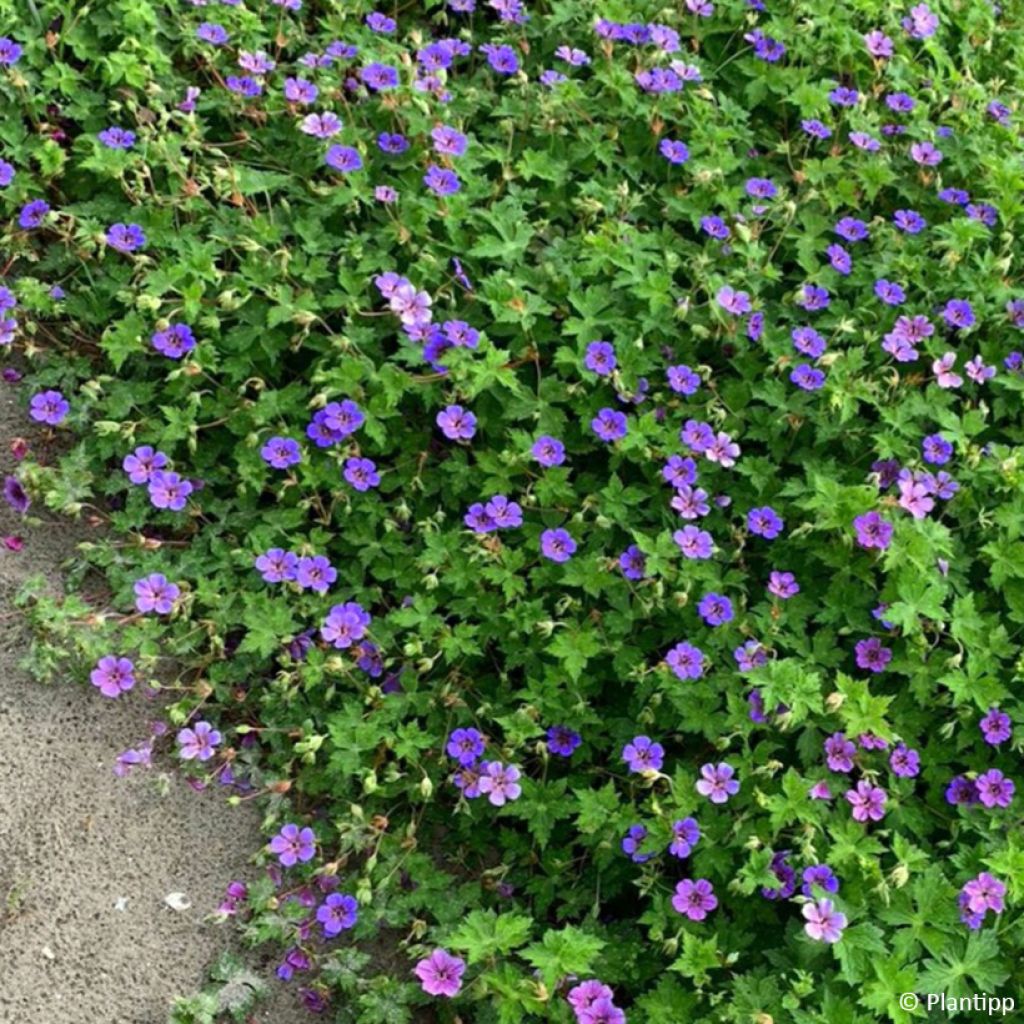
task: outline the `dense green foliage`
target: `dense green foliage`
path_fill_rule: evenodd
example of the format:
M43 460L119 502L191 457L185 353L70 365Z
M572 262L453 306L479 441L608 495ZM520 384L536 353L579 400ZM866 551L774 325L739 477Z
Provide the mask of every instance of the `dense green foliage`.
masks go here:
M0 194L5 281L16 297L14 343L32 365L23 395L61 391L71 411L51 416L64 453L28 461L19 476L32 499L56 511L104 518L108 539L86 546L80 567L104 574L117 616L37 597L38 667L87 680L100 656L129 657L138 681L169 690L175 727L211 721L223 735L213 757L188 769L243 796L265 793L268 838L289 821L315 830L316 857L270 873L238 911L250 938L303 949L312 962L302 981L338 1021L454 1020L571 1022L569 988L599 977L633 1024L910 1021L900 994L1020 991L1024 862L1020 799L979 801L976 776L1019 773L1024 575L1020 278L1024 188L1018 113L1024 33L1017 3L939 2L932 33L880 0L717 2L712 13L638 0L536 2L521 25L483 4L470 16L430 1L394 10L396 32L373 31L364 0L228 4L0 2L0 27L24 52L0 68L0 156L15 172ZM501 806L460 795L446 743L457 728L479 729L488 760L518 767L522 794ZM434 327L410 338L374 280L393 272L432 298L433 325L462 320L480 333L477 344L424 352ZM194 488L182 509L157 508L121 465L142 444L159 450ZM360 903L356 927L325 940L309 902L281 896L325 873ZM253 563L270 548L327 557L338 575L327 592L265 580ZM452 1001L421 992L412 964L439 947L466 961L462 992ZM957 891L984 871L1007 885L1005 911L962 923ZM365 647L335 645L319 631L332 607L352 602L370 617ZM682 520L663 467L688 457L709 509ZM365 421L322 448L305 434L311 416L352 400ZM520 505L522 526L472 531L463 517L498 494ZM134 584L158 572L179 589L170 615L136 613ZM670 26L681 48L613 39L594 19ZM847 921L839 942L815 941L800 910L828 896ZM682 879L711 881L718 905L701 921L671 903ZM432 38L469 43L425 89L414 84ZM716 804L695 789L704 764L733 767L740 791ZM854 821L845 793L860 783L885 790L884 816ZM664 747L661 770L631 771L622 748L644 734ZM249 97L226 87L243 51L270 55ZM733 460L679 436L691 420L738 444ZM276 470L260 454L272 436L297 440L302 461ZM702 836L685 860L668 852L674 822L693 816ZM454 404L476 416L472 438L448 438L436 418ZM299 130L309 112L335 111L344 127L327 141ZM152 335L186 324L195 347L168 359ZM830 771L822 744L840 732L856 747L848 768ZM432 131L443 122L469 138L464 155L438 154ZM993 706L1010 716L1016 734L992 743L978 725ZM373 460L380 484L359 491L342 473L353 458ZM687 557L674 535L688 525L708 534L711 557ZM367 89L358 75L375 61L398 70L397 88ZM603 409L626 416L626 436L604 442L591 426ZM565 463L544 467L530 452L542 434L565 443ZM577 546L571 558L553 561L540 536L564 528ZM429 165L456 171L459 191L440 196L423 181ZM827 863L840 887L800 889L804 867ZM545 732L560 725L582 738L569 757L551 751ZM901 743L919 754L920 774L892 772L889 755ZM508 44L520 70L505 75L477 47ZM331 146L354 147L362 167L346 172L324 163ZM931 329L901 349L898 317L926 317ZM288 101L285 77L316 83L316 103ZM682 643L699 649L693 670L676 672L665 657ZM114 224L140 226L145 244L119 252ZM876 28L892 38L892 57L872 57L863 37ZM879 512L884 535L870 547L853 521ZM761 536L747 513L769 507L785 525ZM612 344L615 370L587 367L596 340ZM226 45L196 38L201 22L224 25ZM37 227L21 227L26 202L50 205ZM98 138L112 125L135 133L127 149ZM310 68L335 39L359 48ZM405 135L405 152L383 153L379 133ZM666 69L667 92L643 87L650 68ZM560 45L586 50L589 63L559 60ZM691 388L666 374L682 364L700 379ZM904 302L881 298L878 280L899 284ZM718 626L707 594L732 603ZM622 842L634 825L647 830L636 850ZM970 802L946 795L960 775Z

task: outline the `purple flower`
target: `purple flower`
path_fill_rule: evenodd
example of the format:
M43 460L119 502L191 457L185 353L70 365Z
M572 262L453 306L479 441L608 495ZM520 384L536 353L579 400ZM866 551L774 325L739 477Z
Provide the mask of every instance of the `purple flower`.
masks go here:
M480 51L485 53L488 63L492 69L500 74L507 75L515 74L519 69L519 62L514 50L508 45L483 44L479 47Z
M935 465L945 465L950 459L953 452L953 445L938 434L925 436L922 442L922 453L925 461Z
M980 802L977 786L974 781L962 775L954 777L950 782L945 793L945 800L952 805L971 805Z
M135 684L134 665L128 658L109 655L100 658L90 675L91 684L99 689L102 695L109 698L116 698L133 688Z
M137 223L126 224L118 222L109 227L106 234L106 242L108 246L122 253L132 253L143 247L147 240L143 230Z
M698 613L707 625L714 627L728 623L735 617L731 601L726 597L713 592L709 593L703 596L698 604Z
M442 196L452 195L460 190L461 184L458 177L454 171L440 167L434 164L430 164L427 171L422 180L425 186L437 195Z
M122 467L129 476L131 483L139 485L149 483L153 475L168 464L168 457L163 453L155 450L150 446L140 446L132 453L125 456Z
M587 347L584 360L585 367L601 376L608 376L615 370L617 363L614 348L610 343L603 341L593 341Z
M666 373L667 380L671 390L677 393L689 396L695 394L700 385L700 377L688 366L682 365L668 367Z
M451 733L446 748L446 753L461 765L466 766L474 764L484 751L486 745L486 741L480 732L474 728L458 728Z
M687 145L681 141L667 138L663 138L659 145L659 153L673 165L681 165L686 163L689 159L690 154Z
M363 165L362 159L358 151L352 147L341 145L332 145L328 150L325 156L325 163L330 167L340 173L346 174L360 170Z
M461 156L466 152L468 145L467 136L450 126L441 124L433 128L431 132L435 152L445 156L456 157Z
M733 655L740 672L749 672L766 664L768 659L767 651L758 640L747 640L740 646L734 649ZM761 701L760 693L756 690L751 693L751 703L755 704ZM752 720L759 721L753 717L753 713L751 713Z
M288 823L271 839L268 845L268 850L277 856L281 866L290 867L300 862L307 862L314 857L316 839L313 830L308 827L299 828L296 824Z
M59 391L50 390L35 394L30 401L29 415L33 420L53 426L59 425L66 417L70 409L69 403Z
M986 808L998 807L1005 808L1011 803L1015 790L1015 784L998 769L992 769L978 776L975 783L980 801Z
M738 780L734 778L735 770L728 764L723 762L716 765L708 763L703 765L700 770L702 778L696 783L696 791L706 797L713 803L718 804L725 803L732 796L739 792L740 784Z
M951 204L965 206L970 202L970 194L966 191L962 189L948 187L938 191L938 198L942 201Z
M920 760L918 752L909 748L904 744L900 743L894 749L890 757L890 767L894 774L900 777L912 778L918 776L920 769Z
M839 941L847 924L847 918L835 909L832 900L822 899L815 902L805 904L802 909L802 913L805 919L805 932L813 940L831 944Z
M6 501L12 509L22 515L27 512L31 502L20 481L15 476L7 475L4 481L3 494Z
M749 294L743 291L738 291L726 284L716 292L716 300L719 306L732 315L742 315L751 311L752 307Z
M958 329L965 329L971 327L977 321L969 300L951 299L946 304L942 311L942 317L951 328Z
M892 57L894 52L894 45L892 40L879 30L875 29L866 34L863 38L867 49L870 55L879 59L884 59Z
M222 734L206 721L198 721L193 728L182 728L177 735L177 741L179 745L179 755L182 760L197 760L204 763L209 760L215 755L215 748L222 740Z
M337 649L348 649L363 638L372 620L370 615L356 601L332 606L321 627L320 634L323 639Z
M212 45L219 46L226 44L229 40L229 33L220 23L203 22L197 28L195 32L196 37L199 41L208 43Z
M836 233L845 240L850 242L854 242L866 239L869 235L867 225L861 220L847 216L839 220L836 224L834 229Z
M893 221L896 227L905 233L912 234L920 233L927 225L926 221L918 212L911 210L896 210L893 216Z
M828 100L834 105L844 107L853 107L857 105L859 98L859 94L857 90L846 86L838 86L828 93Z
M806 391L815 391L823 387L825 382L825 375L823 371L812 367L807 364L801 364L794 368L789 378L791 382Z
M628 766L630 772L641 773L651 771L659 772L663 764L664 752L663 746L644 735L638 735L622 748L622 758Z
M729 228L721 217L714 215L706 216L701 219L701 229L711 237L720 240L725 240L729 238L731 233Z
M856 745L841 732L836 732L825 740L824 746L828 767L831 771L847 773L851 772L853 768L853 758L856 753Z
M973 879L969 881L963 886L962 893L967 908L971 913L983 915L990 911L997 914L1003 912L1005 905L1006 885L987 872L981 872Z
M634 863L645 863L655 855L650 852L642 852L642 846L648 835L648 830L643 825L637 824L629 827L621 842L621 848L630 858Z
M365 20L366 24L372 31L383 34L391 34L395 32L397 27L396 21L379 11L375 11L366 15Z
M172 511L180 511L185 507L188 497L194 490L193 484L173 472L159 470L152 473L149 480L148 491L152 505L159 509L168 509Z
M1011 718L1005 713L992 706L981 720L979 724L985 742L994 746L998 746L1010 739L1012 732Z
M762 33L758 28L744 35L744 40L752 44L755 57L766 62L773 63L779 61L786 52L786 48L783 43Z
M855 646L855 656L858 667L877 673L884 671L892 657L892 651L884 647L878 638L872 637L859 641Z
M255 568L260 571L263 579L270 583L277 583L296 580L299 559L295 553L278 548L271 548L257 558L255 562Z
M40 227L50 210L49 204L43 200L34 200L24 204L19 213L19 226L25 230L35 229Z
M745 190L748 196L753 198L764 199L774 198L778 193L778 189L770 179L753 177L745 181Z
M567 562L577 550L577 544L569 533L565 529L557 528L543 531L541 535L541 551L543 556L557 563Z
M847 275L852 271L852 259L847 251L839 243L835 243L828 246L826 250L831 266L840 274Z
M686 916L693 921L703 921L711 911L717 907L718 903L713 891L713 887L710 881L703 879L692 880L686 879L678 883L671 901L673 909Z
M269 439L261 449L261 458L274 469L286 469L293 465L298 464L301 460L301 450L298 442L291 438L276 436Z
M684 557L689 559L702 560L710 558L713 552L713 539L709 533L693 525L688 525L673 533L673 539L680 549Z
M863 548L877 548L884 552L892 542L893 534L892 523L888 522L877 512L871 511L858 516L853 521L853 526L857 533L857 543Z
M295 580L302 590L310 589L319 594L326 593L337 578L337 571L331 564L326 556L318 555L300 557L296 567Z
M853 819L859 822L878 821L884 816L887 797L885 791L866 780L861 780L854 789L847 790L845 797L852 807Z
M469 508L464 518L465 525L471 530L476 533L487 533L495 529L496 524L487 513L483 503L474 503Z
M396 87L399 82L399 75L397 70L393 67L374 62L361 69L359 73L360 80L372 91L385 91Z
M15 167L10 163L0 159L0 188L5 188L12 183L16 175Z
M793 573L782 571L772 571L769 575L769 581L767 587L768 593L783 600L787 600L799 593L800 589Z
M791 336L794 348L801 353L816 359L822 355L826 348L825 339L813 328L804 326L792 329Z
M801 121L801 127L806 133L814 138L822 140L828 139L832 134L832 130L818 119L805 119Z
M564 725L551 726L547 731L547 748L550 753L566 758L570 757L581 744L582 739L579 733Z
M194 349L195 341L192 331L188 326L182 323L173 323L166 328L152 334L151 341L154 349L161 354L172 359L178 359Z
M0 66L12 66L19 60L22 54L22 47L16 42L7 36L0 37Z
M837 892L839 888L839 881L829 866L825 864L817 864L805 868L803 872L801 891L804 895L810 898L814 897L814 887L816 886L822 890L831 893Z
M416 964L414 971L424 991L429 995L450 998L458 994L462 986L462 976L466 966L463 960L439 948Z
M155 573L135 581L133 589L136 597L136 607L139 612L144 613L155 612L160 615L169 614L173 609L174 603L180 595L180 589L176 584L170 583L163 574Z
M943 153L934 146L934 144L928 141L913 143L910 148L910 155L913 161L923 166L937 166L943 159Z
M665 660L676 677L683 680L701 678L703 674L703 651L687 642L681 642L671 649L665 656Z
M367 458L353 457L346 460L343 475L345 480L357 491L364 492L378 486L380 482L380 477L376 470L375 462Z
M332 137L342 130L342 121L332 112L326 111L322 113L312 113L306 116L299 124L299 129L304 133L316 138L327 139Z
M473 413L463 409L460 405L450 405L437 414L436 422L446 437L452 440L469 440L475 435L477 419Z
M479 332L464 321L458 320L453 320L442 323L441 328L444 337L452 346L470 349L477 349L479 342Z
M480 793L487 795L488 801L492 806L502 807L506 802L515 800L520 796L522 791L518 781L521 776L520 770L514 765L504 765L499 762L495 761L486 763L482 766L478 785Z
M644 555L636 545L630 545L619 557L619 566L626 579L635 580L643 579L645 575L646 559Z
M97 138L106 148L117 150L126 150L132 148L136 140L135 132L115 126L112 126L98 133Z
M531 449L532 456L540 465L546 468L560 465L565 462L565 447L561 441L548 435L543 435L535 441Z
M317 910L316 919L322 926L325 938L331 938L355 926L358 919L358 905L356 899L348 894L333 892L326 896L324 902Z
M681 859L688 857L702 836L697 822L692 816L672 822L672 838L668 851L674 856Z
M747 524L750 532L769 540L776 538L784 528L784 523L772 507L765 506L751 509L748 513Z
M901 305L906 300L906 294L903 288L898 284L884 279L880 279L875 282L874 289L875 294L884 304L895 306Z
M612 1000L614 995L613 991L610 987L595 979L585 981L569 990L566 997L577 1018L577 1024L586 1024L586 1016L597 1007Z
M916 39L923 39L934 35L939 25L939 19L926 4L920 3L910 9L909 14L902 19L901 25L910 37Z
M285 99L290 103L307 106L315 102L319 94L318 86L307 80L296 77L285 77L283 88Z
M610 443L620 439L626 436L628 428L625 414L606 407L601 409L591 423L592 430L600 440Z

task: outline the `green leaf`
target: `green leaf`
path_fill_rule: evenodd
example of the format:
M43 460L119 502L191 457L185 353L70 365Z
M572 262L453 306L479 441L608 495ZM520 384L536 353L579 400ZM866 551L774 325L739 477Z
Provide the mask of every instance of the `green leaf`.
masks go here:
M525 959L538 969L546 986L551 990L567 975L586 975L605 945L604 940L577 927L569 926L559 930L548 930L541 941L526 948L523 952Z
M454 949L465 953L469 963L475 963L509 953L523 945L529 938L533 922L530 916L511 913L499 914L489 910L473 910L449 937L448 944Z

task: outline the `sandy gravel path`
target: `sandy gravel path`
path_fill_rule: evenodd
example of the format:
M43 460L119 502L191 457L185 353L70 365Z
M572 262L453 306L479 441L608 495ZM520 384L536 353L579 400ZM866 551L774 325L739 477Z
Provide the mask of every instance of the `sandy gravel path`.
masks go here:
M0 546L0 1021L40 1024L164 1024L171 998L194 990L208 967L231 942L231 928L204 923L231 878L252 878L256 871L247 861L261 843L256 807L229 808L217 793L197 794L173 776L167 796L157 795L152 774L168 768L167 763L135 778L117 779L111 771L116 754L145 740L155 709L137 692L114 703L79 683L43 687L18 670L27 635L12 612L12 598L26 578L41 571L59 588L60 566L88 531L59 525L29 528L0 501L0 534L21 533L26 547L16 554ZM31 436L18 388L0 383L0 473L14 469L8 443L16 435ZM256 1019L281 1024L307 1019L290 994L281 993ZM177 913L163 902L172 891L187 894L192 908Z

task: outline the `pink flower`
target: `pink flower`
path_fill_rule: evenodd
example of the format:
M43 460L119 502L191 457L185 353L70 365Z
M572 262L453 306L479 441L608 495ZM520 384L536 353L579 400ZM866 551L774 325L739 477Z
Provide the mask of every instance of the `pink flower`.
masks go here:
M854 820L864 822L869 820L878 821L884 816L887 796L884 790L874 786L866 780L861 780L857 785L856 789L852 789L846 792L845 797L852 806Z
M827 899L822 899L818 901L805 904L802 909L802 913L806 920L805 931L814 940L831 944L839 940L847 923L847 918L841 913L835 910L832 901Z
M956 354L949 350L940 359L933 361L932 370L936 377L936 381L939 387L945 389L954 389L960 387L963 383L963 379L952 371L956 361Z
M456 996L461 989L465 963L461 958L453 956L443 949L437 949L426 958L419 960L413 971L419 979L423 989L427 994L449 998Z
M480 792L487 795L490 803L495 806L503 806L506 802L516 800L521 794L521 787L518 783L521 774L518 768L513 765L506 766L496 761L485 764L482 769L479 784Z
M693 880L688 879L678 882L671 902L673 907L678 913L683 914L693 921L702 921L707 917L708 913L717 907L718 903L711 883L704 879Z

